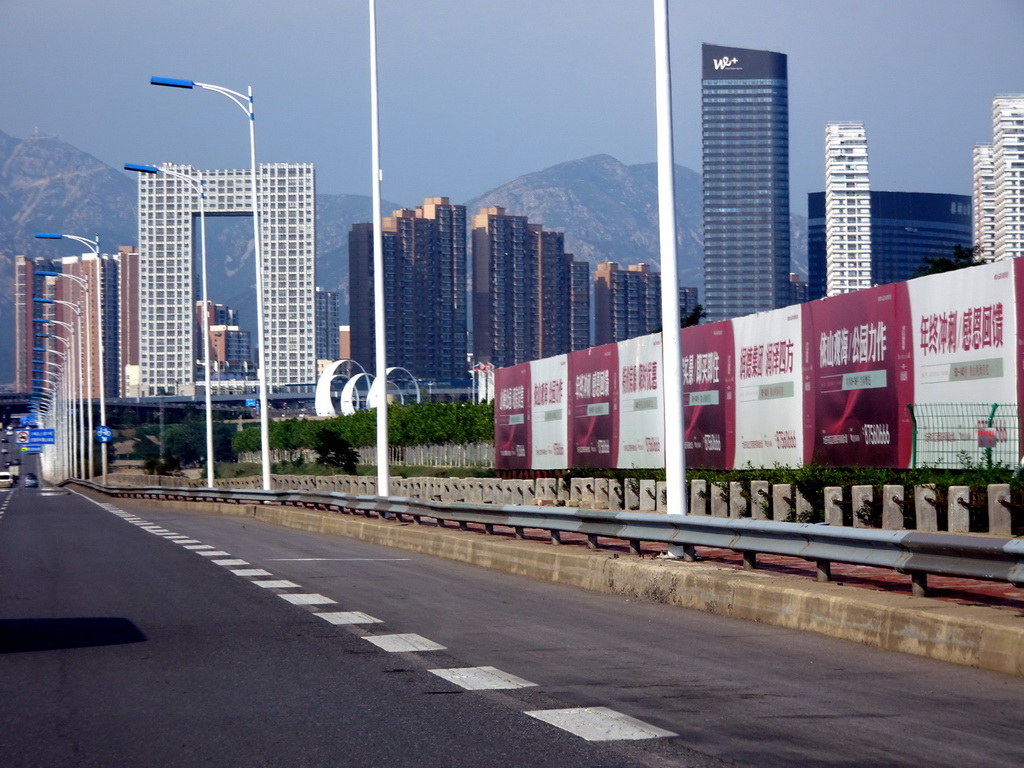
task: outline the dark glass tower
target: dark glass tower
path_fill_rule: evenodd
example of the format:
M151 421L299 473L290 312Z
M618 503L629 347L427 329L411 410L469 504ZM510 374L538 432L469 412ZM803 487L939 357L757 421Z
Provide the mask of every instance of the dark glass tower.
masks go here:
M972 242L971 196L930 193L870 191L871 219L871 285L880 285L909 280L926 259L952 256L955 246L970 247ZM825 192L808 193L808 242L809 300L820 298L826 295L827 255L825 236Z
M789 154L787 60L785 54L704 44L702 50L703 202L705 301L708 322L722 320L788 305L790 294Z

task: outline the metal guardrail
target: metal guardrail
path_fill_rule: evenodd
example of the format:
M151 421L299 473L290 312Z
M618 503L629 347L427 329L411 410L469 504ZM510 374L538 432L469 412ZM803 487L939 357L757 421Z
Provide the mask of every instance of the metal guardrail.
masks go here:
M631 551L639 555L641 542L656 542L679 547L692 559L698 546L726 549L743 554L745 568L755 569L757 554L790 556L816 562L818 581L830 580L830 564L834 562L891 569L911 577L913 594L926 596L928 574L1003 582L1024 589L1024 539L977 535L875 530L758 520L590 510L565 507L503 505L438 502L411 498L366 496L326 492L282 490L144 487L129 488L106 486L89 481L73 480L67 482L118 498L140 498L250 505L275 504L377 516L398 521L432 519L442 526L451 521L464 528L469 524L483 525L488 534L497 526L515 529L517 538L523 538L525 529L547 530L556 545L563 533L585 534L592 549L597 549L599 537L628 541Z

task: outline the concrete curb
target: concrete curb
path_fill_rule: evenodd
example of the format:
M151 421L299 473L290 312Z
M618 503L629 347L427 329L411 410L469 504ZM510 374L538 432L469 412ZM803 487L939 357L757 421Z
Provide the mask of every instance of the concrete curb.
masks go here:
M1015 612L993 608L955 605L928 599L846 587L839 583L820 583L755 571L737 571L708 564L653 560L488 536L451 529L432 528L298 508L267 505L237 505L132 499L130 503L182 511L247 516L276 525L350 538L576 587L634 597L745 620L816 633L876 647L1024 677L1024 618Z

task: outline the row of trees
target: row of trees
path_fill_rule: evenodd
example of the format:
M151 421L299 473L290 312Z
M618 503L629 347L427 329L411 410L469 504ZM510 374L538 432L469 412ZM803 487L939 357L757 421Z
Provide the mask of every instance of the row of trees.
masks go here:
M431 402L422 404L388 405L389 444L399 446L486 442L493 440L493 404ZM342 442L355 448L376 445L376 410L364 410L348 416L340 416L325 420L294 419L273 421L269 425L269 441L272 449L287 450L312 449L325 461L325 453L337 452ZM236 453L260 451L260 436L258 427L249 427L233 435L232 447Z

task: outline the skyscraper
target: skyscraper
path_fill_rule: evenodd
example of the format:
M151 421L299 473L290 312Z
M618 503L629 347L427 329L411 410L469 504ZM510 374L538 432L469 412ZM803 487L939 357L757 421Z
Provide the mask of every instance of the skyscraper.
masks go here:
M826 295L832 296L867 288L872 285L871 206L866 130L862 123L828 123L825 130L825 203L827 270Z
M336 291L328 291L316 286L315 300L316 304L315 312L316 320L316 355L318 360L327 360L334 361L340 359L339 352L340 300L340 294Z
M787 304L790 290L789 151L787 58L784 54L704 44L702 50L703 190L705 309L710 322L772 309Z
M623 271L616 262L608 262L597 265L594 282L594 344L599 345L617 342L651 333L661 327L661 274L651 271L650 265L641 263L630 265Z
M544 230L540 224L530 224L525 216L508 215L502 207L481 208L472 221L473 299L473 348L475 361L503 367L589 347L589 307L590 281L589 266L584 262L577 262L565 252L563 233Z
M1024 169L1024 95L996 97L993 102L993 133L992 156L994 203L994 250L990 255L999 260L1018 257L1024 254Z
M195 303L199 289L194 224L199 212L196 194L188 181L168 174L139 175L140 335L139 389L141 395L189 394L195 391L197 368L194 339L197 333ZM314 170L312 164L261 164L258 173L258 189L263 291L264 338L255 343L264 344L267 369L263 374L269 388L314 382L316 369L314 342L315 228ZM206 216L251 216L251 171L245 170L203 170ZM167 168L191 176L191 167L166 164ZM242 279L256 281L250 267Z
M417 379L467 379L465 207L451 204L446 197L432 197L414 210L403 209L382 220L382 246L384 266L386 345L388 366L406 367ZM376 369L373 279L373 226L367 222L353 225L349 239L351 349L353 358L371 372Z

